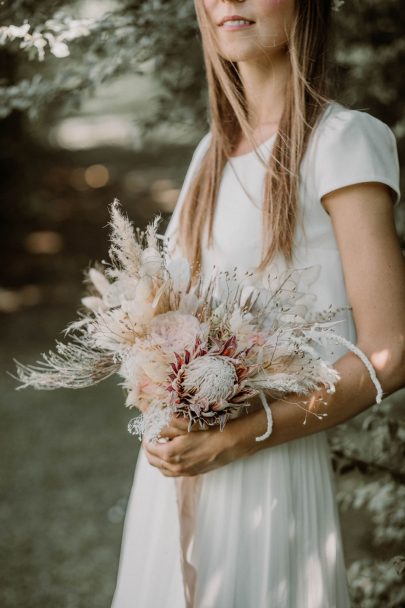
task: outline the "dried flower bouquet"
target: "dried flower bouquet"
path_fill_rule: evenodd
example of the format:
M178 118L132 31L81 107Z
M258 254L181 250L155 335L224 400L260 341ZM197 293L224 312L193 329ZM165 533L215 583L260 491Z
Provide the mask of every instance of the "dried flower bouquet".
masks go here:
M17 362L17 374L21 389L29 386L37 389L80 388L93 385L115 374L120 376L127 394L126 405L142 412L127 425L131 433L154 441L173 415L188 417L189 431L195 422L203 429L218 424L222 430L228 419L237 417L255 395L259 396L267 415L268 424L266 432L255 440L263 440L272 433L272 417L266 395L278 398L293 392L304 396L323 387L332 393L339 378L338 372L321 357L316 347L330 342L342 344L363 360L377 389L377 402L381 401L382 391L371 363L357 347L335 332L333 319L341 307L320 313L310 312L306 302L308 294L297 290L298 283L313 267L288 271L279 277L276 288L256 287L225 272L219 272L207 281L200 273L194 282L189 262L183 257L171 258L157 230L159 219L155 219L144 232L135 231L115 200L111 206L110 264L89 270L90 293L81 300L86 310L64 332L70 339L68 343L56 342L56 351L41 355L43 359L35 365L27 366Z

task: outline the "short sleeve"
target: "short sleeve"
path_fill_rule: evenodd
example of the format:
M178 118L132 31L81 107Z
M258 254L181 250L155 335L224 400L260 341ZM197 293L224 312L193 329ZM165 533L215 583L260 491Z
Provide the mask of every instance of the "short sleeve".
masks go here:
M165 232L164 238L167 243L168 253L173 256L175 244L175 239L181 208L187 192L203 158L208 149L212 136L211 132L207 132L196 146L187 171L173 212Z
M366 112L349 109L337 104L338 109L333 112L320 124L317 134L317 142L315 148L314 186L318 201L326 194L343 187L365 182L380 182L390 187L392 195L394 206L398 205L401 197L400 188L400 175L397 145L395 136L391 129L385 123Z

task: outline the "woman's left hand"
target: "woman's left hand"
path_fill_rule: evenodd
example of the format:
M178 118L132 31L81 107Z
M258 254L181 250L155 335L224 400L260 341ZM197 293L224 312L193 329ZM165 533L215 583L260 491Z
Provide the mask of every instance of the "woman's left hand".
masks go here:
M229 437L231 420L228 422L224 430L220 431L218 425L202 431L196 424L188 433L188 421L184 418L177 418L173 416L169 425L163 428L160 435L168 439L165 443L156 443L143 440L142 445L149 463L160 470L166 477L191 476L202 474L225 465L233 461L237 456L231 442L227 441Z

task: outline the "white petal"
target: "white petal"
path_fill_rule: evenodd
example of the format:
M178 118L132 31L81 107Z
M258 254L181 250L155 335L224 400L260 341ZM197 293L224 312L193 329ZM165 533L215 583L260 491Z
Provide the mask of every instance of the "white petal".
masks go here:
M83 297L81 300L82 304L87 308L92 311L98 313L96 312L104 311L107 309L101 298L96 297L92 296L87 296L89 297Z
M94 268L91 268L89 272L89 277L94 286L101 295L105 295L110 289L110 284L107 278L100 272Z

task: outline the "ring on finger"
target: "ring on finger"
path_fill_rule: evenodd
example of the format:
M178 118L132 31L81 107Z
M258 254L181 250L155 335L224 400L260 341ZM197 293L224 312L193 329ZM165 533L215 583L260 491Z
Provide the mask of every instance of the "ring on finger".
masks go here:
M161 437L160 434L157 438L157 442L160 443L165 443L171 440L167 437Z

